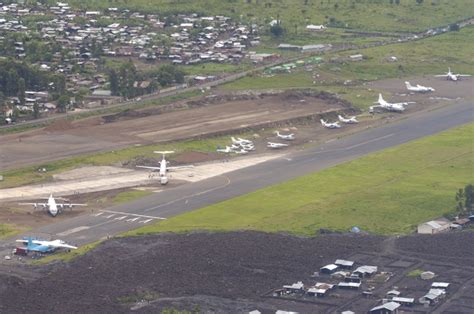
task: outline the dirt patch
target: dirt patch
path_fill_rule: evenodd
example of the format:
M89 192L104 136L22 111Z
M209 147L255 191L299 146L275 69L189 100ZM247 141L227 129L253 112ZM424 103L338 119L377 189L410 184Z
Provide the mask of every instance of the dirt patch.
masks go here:
M225 155L211 152L202 152L190 151L188 152L184 152L173 158L174 161L179 164L189 164L205 162L226 158L227 157Z
M452 286L446 300L428 310L433 310L448 304L454 306L473 293L474 285L468 284L472 278L472 267L474 260L473 233L465 232L426 237L402 237L389 242L383 237L367 235L322 235L316 238L303 238L279 234L268 234L256 232L235 232L231 233L217 233L165 234L141 237L117 239L105 242L96 249L68 265L59 265L47 276L29 283L15 283L0 292L0 312L24 313L29 312L59 313L70 312L101 312L128 313L132 308L139 313L156 313L169 306L181 309L218 313L242 313L257 309L265 313L277 310L297 311L301 313L339 312L349 309L362 313L374 306L395 284L405 295L418 297L427 292L432 283L405 276L409 270L417 268L434 270L438 275L437 280L451 282ZM331 280L328 275L312 279L311 274L339 257L356 261L357 265L377 265L380 271L386 271L392 274L387 282L376 283L369 279L363 281L376 286L373 298L362 297L361 291L350 292L339 289L327 297L305 300L292 296L285 298L267 297L270 291L301 280L306 284ZM410 257L424 247L447 247L457 242L468 246L447 250L429 250L430 257ZM464 262L439 263L437 258L448 258L452 254L463 254ZM147 302L123 302L144 295L153 296ZM388 253L384 246L393 246L397 249ZM416 309L423 310L422 306L416 305Z
M64 119L60 119L62 120L57 120L51 124L44 128L44 131L51 132L63 131L70 130L73 128L74 128L73 123L71 123L71 121Z
M349 104L325 93L316 93L309 91L292 91L281 93L218 95L140 111L128 111L104 117L106 121L121 121L117 123L101 123L96 119L71 123L64 120L56 122L45 129L29 132L28 136L19 140L18 135L0 136L0 163L4 169L59 159L80 154L116 149L136 144L142 145L223 134L256 128L266 127L280 123L286 124L333 111L351 111Z

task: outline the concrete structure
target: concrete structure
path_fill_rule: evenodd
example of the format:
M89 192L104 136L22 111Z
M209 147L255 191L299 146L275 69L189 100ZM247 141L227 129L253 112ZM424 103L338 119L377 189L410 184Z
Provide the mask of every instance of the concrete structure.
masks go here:
M439 219L430 221L418 225L417 232L420 234L434 234L446 231L450 230L449 229L451 224L449 220L442 218Z

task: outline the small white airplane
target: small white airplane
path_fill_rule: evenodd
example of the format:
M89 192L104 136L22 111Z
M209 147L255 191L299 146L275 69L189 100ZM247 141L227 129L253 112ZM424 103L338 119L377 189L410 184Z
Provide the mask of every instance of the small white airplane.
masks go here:
M451 72L451 68L449 66L447 73L440 75L435 75L435 77L444 77L448 80L457 81L462 77L469 77L472 75L464 74L455 74Z
M239 154L248 154L249 152L247 150L243 149L239 150L234 151L234 153Z
M325 127L331 129L341 128L341 124L340 126L338 122L331 123L327 123L329 122L322 120L324 119L320 119L321 124Z
M285 147L288 147L289 145L290 144L279 143L271 142L267 142L267 146L268 148L277 149Z
M194 167L192 165L178 166L168 167L167 165L169 162L165 160L165 155L168 154L174 153L174 151L154 151L154 153L158 154L162 154L162 159L159 163L160 165L159 167L153 166L137 166L135 167L141 168L150 169L154 171L158 170L160 178L162 178L160 180L162 185L166 185L168 182L167 172L179 169L190 168Z
M339 121L340 121L347 124L356 124L360 122L356 119L356 116L348 117L350 118L345 118L340 115L338 115L338 117Z
M52 252L60 248L71 249L77 249L78 247L67 244L65 241L57 239L52 241L39 240L31 238L32 237L28 237L23 239L17 240L15 241L26 245L26 248L28 251L45 253Z
M389 103L383 99L381 92L379 95L378 101L376 102L378 105L371 106L369 109L369 112L373 112L375 107L376 108L381 108L390 111L398 112L402 112L405 110L405 106L406 106L411 103L415 103L413 102L409 102L393 103Z
M295 139L295 135L293 133L289 134L280 134L278 130L276 133L276 134L278 138L285 140L293 140Z
M245 144L241 145L241 148L247 151L253 151L255 150L255 146L252 144Z
M34 209L37 209L39 205L40 206L48 212L52 217L56 217L59 213L61 213L64 208L68 208L72 209L72 207L77 206L87 206L87 204L65 203L57 203L55 198L54 198L52 194L50 194L50 195L47 199L47 203L39 203L41 202L33 203L19 203L19 205L33 205Z
M246 139L238 138L237 139L233 137L231 137L232 143L238 145L254 144L253 143L252 141Z
M219 148L215 151L222 153L229 153L233 152L233 148L229 146L226 146L224 149L220 148Z
M417 84L416 86L412 86L409 81L405 81L405 83L407 90L415 92L419 92L423 93L436 91L435 90L435 89L431 87L428 87Z

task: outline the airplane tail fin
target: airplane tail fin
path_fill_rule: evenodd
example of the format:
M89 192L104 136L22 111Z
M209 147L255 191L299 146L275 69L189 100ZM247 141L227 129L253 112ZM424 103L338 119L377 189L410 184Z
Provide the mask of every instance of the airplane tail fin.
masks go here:
M378 103L379 102L380 103L384 101L384 100L381 93L379 93Z

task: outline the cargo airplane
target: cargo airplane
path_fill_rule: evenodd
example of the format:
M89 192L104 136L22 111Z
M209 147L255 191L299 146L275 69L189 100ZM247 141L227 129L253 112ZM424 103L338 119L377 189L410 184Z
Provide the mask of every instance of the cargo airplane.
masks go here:
M288 144L280 143L271 142L267 142L267 147L273 149L279 149L284 147L288 147L289 146Z
M49 253L53 252L58 249L62 248L67 249L77 249L77 247L68 244L62 240L56 239L58 240L49 241L33 239L32 237L28 237L20 240L16 240L16 242L20 242L26 246L25 249L29 252Z
M435 90L434 88L430 87L423 86L418 84L416 86L412 86L409 81L405 81L405 84L408 91L425 93L428 92L434 92Z
M41 202L33 203L19 203L19 205L33 205L34 209L37 209L39 205L40 206L48 212L52 217L56 217L59 213L61 213L64 208L68 208L72 209L72 207L77 206L87 206L87 204L65 203L57 203L55 198L54 198L52 194L51 193L48 199L47 197L47 202L45 203L39 203Z
M320 119L321 124L325 127L331 129L341 128L341 124L340 126L338 122L329 123L326 121L322 119Z
M413 102L409 102L393 103L389 103L383 99L382 94L379 94L379 97L377 102L376 102L378 105L371 106L369 109L369 112L373 112L375 108L381 108L389 111L398 112L403 112L408 104L415 103Z
M435 77L444 77L448 80L454 81L458 81L461 77L469 77L472 75L464 74L456 74L452 73L450 67L449 68L447 73L439 75L435 75Z
M347 124L356 124L360 122L356 119L356 116L348 117L350 118L345 118L340 115L338 115L338 117L339 121L340 121Z
M276 133L276 134L278 138L285 140L293 140L295 139L295 135L293 133L289 134L280 134L278 130Z
M178 166L168 167L167 165L169 162L165 160L165 155L168 154L174 153L174 151L154 151L154 153L158 154L162 154L162 159L159 163L160 167L152 166L136 166L137 168L141 168L150 169L154 171L158 170L160 178L160 183L165 186L168 182L167 172L179 169L190 168L194 167L192 165Z

